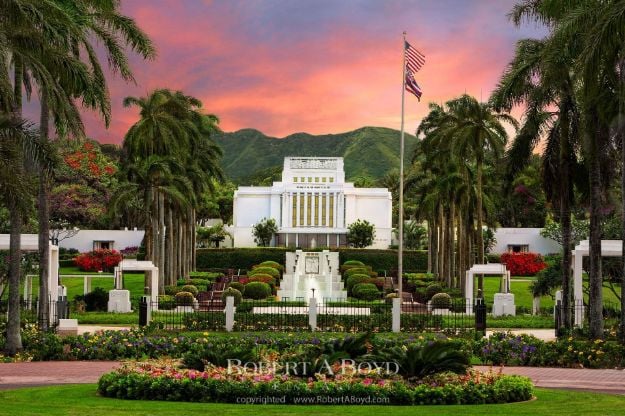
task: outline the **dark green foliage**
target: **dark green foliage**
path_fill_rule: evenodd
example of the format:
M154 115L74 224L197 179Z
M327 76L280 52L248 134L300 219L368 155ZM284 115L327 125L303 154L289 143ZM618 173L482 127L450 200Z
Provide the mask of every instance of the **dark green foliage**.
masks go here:
M392 347L386 352L381 352L378 357L385 361L397 362L400 368L399 372L403 377L408 379L417 378L422 378L428 375L449 371L459 374L465 373L470 364L469 359L469 353L459 350L457 346L453 343L441 341L434 341L419 345L412 344L406 347L402 346Z
M425 294L427 300L430 300L435 294L443 292L442 286L439 284L435 283L426 287Z
M175 300L174 296L168 295L159 295L158 300L158 306L159 310L170 310L174 308L175 306Z
M344 278L348 278L354 275L358 274L362 274L369 275L370 268L364 267L353 267L355 268L350 268L346 270L343 274Z
M446 293L436 293L431 299L431 305L433 309L447 309L451 308L452 304L452 300L450 295Z
M255 243L259 246L264 247L269 246L274 235L278 230L275 220L272 218L268 219L264 217L262 220L253 226L252 234L253 234Z
M245 286L242 283L238 282L232 282L228 284L228 287L231 288L235 289L242 293L243 293L244 289Z
M371 277L369 275L363 274L355 274L348 278L346 282L346 288L349 293L352 293L352 291L355 285L363 283L371 283L370 281Z
M353 223L348 225L347 241L350 246L358 248L363 248L371 246L375 237L375 227L366 220L359 219Z
M282 271L284 270L284 267L280 264L274 261L268 260L269 261L265 261L259 264L258 267L269 267Z
M273 278L277 280L280 278L280 274L279 270L272 267L257 267L248 272L248 276L253 276L259 274L264 274L272 276Z
M183 290L181 286L164 286L164 290L166 295L175 296L175 294Z
M362 261L352 260L348 260L343 263L343 265L348 266L364 266L364 263L360 262Z
M261 263L266 260L271 260L280 263L285 263L285 253L294 250L282 247L272 248L267 247L263 248L237 248L197 249L197 268L201 270L213 268L229 268L245 270L251 270L253 266ZM397 250L392 250L338 248L340 262L351 260L356 260L371 266L373 270L382 271L386 269L387 273L397 268ZM412 272L425 272L427 268L427 251L415 251L405 250L403 256L404 270Z
M81 301L85 302L85 310L90 312L93 311L107 311L108 307L108 292L102 288L96 287L93 291L88 293L84 295L78 295L74 297L75 302Z
M71 259L67 259L59 260L59 267L63 268L66 267L74 267L75 265L73 258Z
M196 279L200 279L207 280L211 282L215 281L219 278L224 277L224 274L219 272L213 272L195 271L191 271L193 272L189 272L189 277L192 281Z
M176 301L177 306L192 306L193 304L194 299L195 299L193 294L189 292L182 291L177 293L176 293L175 297Z
M198 293L198 289L196 286L192 285L185 285L181 288L182 290L180 291L192 293L191 294L195 297Z
M531 283L529 287L530 290L534 296L540 296L549 295L553 296L553 291L559 287L562 283L562 273L561 256L551 256L547 262L548 266L536 274L536 280Z
M224 290L221 297L225 305L226 301L226 298L230 296L234 298L234 306L236 306L241 303L242 297L242 292L233 287L229 287L225 290Z
M200 371L204 371L206 364L211 364L222 367L227 368L229 359L234 360L241 360L241 362L247 362L258 358L256 353L247 346L238 346L223 342L209 344L197 343L192 345L189 351L183 355L182 362L184 367Z
M375 284L369 283L359 283L354 286L352 290L353 296L359 299L364 300L372 300L379 299L381 295L380 291L377 288Z
M247 284L246 283L243 294L246 299L253 299L257 300L266 299L271 293L271 288L268 283L258 282L251 282Z
M297 133L279 140L252 129L245 129L230 133L223 133L215 136L215 140L224 150L222 165L227 176L240 182L242 178L249 177L257 171L271 167L282 166L286 156L325 156L344 157L346 177L351 179L360 176L369 176L375 179L380 179L393 167L399 168L399 134L397 130L379 127L364 127L357 130L339 134L315 135ZM405 134L405 162L407 167L410 163L410 157L417 145L418 139L410 134ZM242 182L244 186L249 182Z

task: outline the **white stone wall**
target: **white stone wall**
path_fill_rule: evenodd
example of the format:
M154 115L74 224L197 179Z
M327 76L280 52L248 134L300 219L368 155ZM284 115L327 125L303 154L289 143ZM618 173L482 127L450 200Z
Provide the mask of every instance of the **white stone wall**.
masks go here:
M558 253L562 250L561 246L553 240L544 238L540 234L541 228L498 228L494 234L497 241L491 252L498 254L508 252L508 245L528 245L529 251L545 255L545 254Z
M144 230L80 230L77 234L72 237L63 240L59 242L59 247L68 249L73 248L77 249L81 252L87 252L93 250L93 245L94 241L113 241L111 248L119 251L127 247L135 246L139 247L144 235Z

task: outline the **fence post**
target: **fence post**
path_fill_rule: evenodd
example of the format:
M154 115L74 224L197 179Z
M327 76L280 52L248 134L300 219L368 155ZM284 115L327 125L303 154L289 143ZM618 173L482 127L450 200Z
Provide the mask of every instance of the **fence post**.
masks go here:
M392 298L392 331L397 333L401 331L401 303L402 299L398 297L396 298Z
M562 329L562 301L558 299L556 302L554 314L555 320L555 334L556 338L559 338L562 334L561 327Z
M226 306L224 311L226 316L225 317L225 326L227 332L232 332L234 325L234 315L235 311L234 302L234 296L226 296Z
M139 326L145 326L150 324L151 318L151 301L150 296L144 295L146 296L142 296L141 301L139 307Z
M486 332L486 306L483 298L476 298L474 310L475 314L475 330L478 332L482 332L484 336Z
M315 331L317 328L317 299L315 298L310 298L309 301L309 325L311 329L311 331Z
M57 301L57 316L53 318L52 316L49 317L49 322L51 322L50 318L54 319L54 325L58 324L59 319L67 319L68 315L67 288L61 285L59 288L59 293ZM48 314L52 315L49 307Z

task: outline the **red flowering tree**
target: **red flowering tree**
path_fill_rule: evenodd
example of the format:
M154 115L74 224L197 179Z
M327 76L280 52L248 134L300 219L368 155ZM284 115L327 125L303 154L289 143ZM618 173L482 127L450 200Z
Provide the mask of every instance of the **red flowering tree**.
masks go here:
M505 264L512 276L531 276L535 275L540 271L547 267L547 265L543 260L541 254L527 252L529 253L505 253L501 255L501 263Z
M121 262L122 258L121 254L115 250L101 249L81 254L74 259L75 265L83 271L93 272L102 271L110 271Z

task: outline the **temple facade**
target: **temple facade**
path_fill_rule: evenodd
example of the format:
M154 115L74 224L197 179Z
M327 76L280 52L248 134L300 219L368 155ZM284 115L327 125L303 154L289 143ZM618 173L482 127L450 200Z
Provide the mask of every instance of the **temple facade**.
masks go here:
M273 218L278 226L279 230L271 245L306 248L347 246L347 226L359 219L368 221L375 226L375 237L372 248L387 248L391 244L392 230L392 197L387 188L355 188L353 183L345 182L343 158L333 157L286 157L284 163L281 182L274 182L271 187L239 187L234 196L233 216L234 238L234 247L252 247L256 245L252 233L253 226L264 218Z

